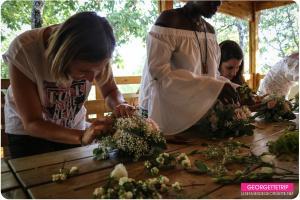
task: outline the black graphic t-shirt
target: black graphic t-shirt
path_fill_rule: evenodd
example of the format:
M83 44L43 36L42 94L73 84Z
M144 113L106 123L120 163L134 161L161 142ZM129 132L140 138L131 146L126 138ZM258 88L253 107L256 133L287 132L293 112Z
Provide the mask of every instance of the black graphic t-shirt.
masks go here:
M74 121L76 115L81 109L86 98L87 91L86 82L84 79L79 81L73 81L70 87L64 88L66 87L58 87L56 83L44 81L43 85L44 87L44 103L43 110L46 119L55 123L62 126L72 128L76 122Z

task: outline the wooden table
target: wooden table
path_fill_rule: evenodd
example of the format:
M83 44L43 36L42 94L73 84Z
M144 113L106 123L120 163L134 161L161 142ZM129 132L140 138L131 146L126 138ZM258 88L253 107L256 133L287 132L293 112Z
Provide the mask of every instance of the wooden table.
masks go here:
M22 187L28 194L32 198L93 198L92 194L95 188L104 185L109 175L113 168L118 162L117 160L97 161L93 160L92 151L97 145L91 145L86 147L82 147L21 158L9 160L9 164ZM240 195L240 184L232 185L223 185L215 183L209 175L196 175L179 168L169 170L161 171L161 174L169 178L171 183L178 181L183 185L184 190L180 194L170 193L162 197L167 198L250 198L250 197ZM267 151L266 143L271 140L276 140L283 132L288 125L287 123L274 123L270 124L258 123L253 136L245 136L233 139L250 145L253 153L259 155L263 152ZM203 138L199 138L199 130L193 130L191 129L173 138L173 144L169 143L166 152L183 152L187 153L196 149L200 150L205 148L200 144L213 142ZM63 165L67 168L76 166L80 169L78 174L60 183L54 183L51 179L51 175L57 173ZM130 178L143 179L149 177L145 172L143 162L125 163ZM296 162L278 162L276 166L298 173L298 161ZM298 180L294 181L296 189L293 195L287 196L276 196L276 198L292 198L298 195ZM187 141L183 144L175 144L174 140ZM255 197L252 198L275 198L271 196ZM195 160L195 156L189 156L192 162ZM6 184L2 182L2 187Z

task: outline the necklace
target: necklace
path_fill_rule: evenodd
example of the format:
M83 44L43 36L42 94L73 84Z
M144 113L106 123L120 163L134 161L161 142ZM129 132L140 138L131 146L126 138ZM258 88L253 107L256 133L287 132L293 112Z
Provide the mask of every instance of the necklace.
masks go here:
M202 18L201 17L195 22L191 24L195 25L196 23L196 26L194 26L194 31L198 44L201 57L202 70L202 74L208 74L207 61L207 56L208 52L207 45L208 47L207 42L207 32L206 25L204 23ZM200 27L200 31L203 30L204 30L205 36L205 54L202 58L201 48L201 45L196 31L198 30L198 27ZM203 58L205 57L205 59L203 62Z

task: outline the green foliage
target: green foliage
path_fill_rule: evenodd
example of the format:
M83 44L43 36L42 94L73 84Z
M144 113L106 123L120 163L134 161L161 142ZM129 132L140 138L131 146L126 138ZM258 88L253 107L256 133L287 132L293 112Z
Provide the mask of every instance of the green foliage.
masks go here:
M299 147L299 131L297 130L295 131L286 131L285 134L281 135L277 140L273 142L273 141L268 142L269 152L274 154L276 155L285 154L289 155L290 154L296 155L296 157L298 157Z

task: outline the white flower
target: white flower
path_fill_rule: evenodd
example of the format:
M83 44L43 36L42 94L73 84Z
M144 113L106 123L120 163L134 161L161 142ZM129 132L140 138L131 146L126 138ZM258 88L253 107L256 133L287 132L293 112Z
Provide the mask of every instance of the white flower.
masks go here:
M176 160L179 162L184 161L182 160L188 159L187 155L185 153L181 153L180 155L176 157Z
M123 177L119 179L119 185L122 185L128 182L130 182L134 181L134 179L126 177Z
M78 172L78 167L74 166L70 168L72 169L69 170L69 174L72 175Z
M237 170L235 173L236 176L240 176L244 173L240 170Z
M152 175L157 175L159 173L159 169L157 167L153 167L153 169L152 167L150 171Z
M159 176L159 182L162 184L167 184L169 181L169 179L165 176Z
M133 196L132 192L129 191L124 194L124 195L126 199L131 199Z
M182 190L181 184L180 183L176 181L173 185L172 183L172 188L177 192Z
M116 165L114 169L111 173L110 176L116 178L118 180L123 177L128 177L128 173L125 167L121 162L120 164Z
M273 173L273 169L270 167L262 167L260 171L260 173L264 173L269 174Z
M182 161L181 164L185 169L191 168L191 163L189 159L186 159Z
M151 166L150 160L149 162L148 160L144 162L144 164L145 168L149 169Z
M53 174L52 176L52 180L53 182L61 180L60 179L60 174Z
M156 158L156 162L162 165L164 164L164 158L159 156L159 157Z
M101 187L97 188L96 187L93 193L94 196L99 197L103 195L104 191L105 190Z
M168 157L171 156L167 153L161 153L163 154L159 154L164 157Z
M67 175L63 173L61 174L60 175L60 180L62 180L62 181L67 179Z
M274 165L275 160L275 156L273 155L265 154L267 155L264 155L260 157L262 161L262 162L272 165Z

